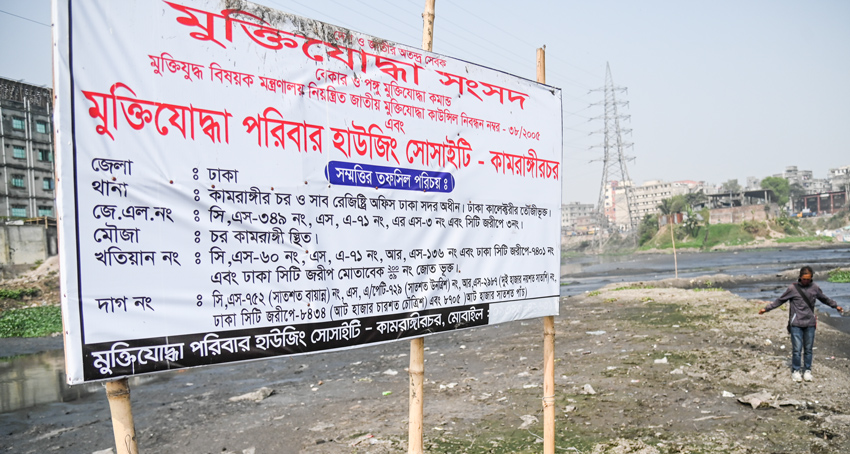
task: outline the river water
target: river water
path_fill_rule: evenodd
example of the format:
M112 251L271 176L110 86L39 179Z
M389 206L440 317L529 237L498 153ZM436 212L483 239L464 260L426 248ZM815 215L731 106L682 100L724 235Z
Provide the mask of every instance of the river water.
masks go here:
M850 306L850 284L834 284L826 281L826 276L817 274L818 270L850 266L850 247L837 247L829 249L809 250L768 250L733 252L687 253L677 255L679 276L685 278L718 274L739 275L772 275L790 269L798 269L805 264L811 265L816 271L815 279L826 294L845 307ZM64 360L61 342L57 340L55 350L34 354L0 359L0 414L47 403L72 401L92 392L102 392L102 384L87 384L70 387L64 383ZM567 261L561 288L561 296L568 296L596 290L610 283L625 282L646 282L674 277L673 255L656 255L642 254L629 256L597 256L572 259ZM735 285L726 289L748 299L773 300L783 292L789 282L778 278L774 281ZM818 303L819 311L835 320L834 326L850 334L850 317L838 318L838 312ZM143 380L151 377L135 377Z
M763 250L732 252L680 253L676 257L678 264L678 276L683 279L717 274L738 275L773 275L789 269L798 269L804 265L811 265L816 271L815 280L827 295L845 306L850 305L850 285L826 282L826 274L817 271L850 266L850 247L837 247L827 249L805 250ZM593 256L569 259L566 264L562 278L561 296L569 296L595 290L607 284L621 282L644 282L675 277L674 258L672 254L642 254L626 256ZM775 281L735 285L726 289L745 298L752 299L773 300L781 294L790 282L777 277ZM832 309L819 304L822 309Z

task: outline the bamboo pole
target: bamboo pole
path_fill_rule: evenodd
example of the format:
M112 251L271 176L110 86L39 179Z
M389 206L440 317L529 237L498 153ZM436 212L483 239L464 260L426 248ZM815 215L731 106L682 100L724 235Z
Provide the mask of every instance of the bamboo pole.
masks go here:
M672 219L673 214L667 216L670 223L671 238L674 258L674 263L675 277L678 278L677 256L675 243L674 230L673 217Z
M424 371L424 338L411 339L410 346L409 389L409 454L423 454L423 414L424 398L423 393Z
M429 52L433 50L433 31L435 16L435 0L426 0L425 10L422 16L423 18L423 40L422 49Z
M544 341L543 354L544 358L543 373L544 377L543 392L544 434L543 438L544 444L544 454L554 454L555 450L555 395L554 372L554 341L555 337L554 316L547 316L543 318L544 332Z
M106 391L110 409L117 454L138 454L138 450L130 399L130 390L127 377L118 380L112 381L106 383Z
M554 320L554 316L546 316L543 320L544 324L543 367L543 376L544 380L543 389L544 436L544 454L554 454L555 450L555 404L554 365L554 341L555 335ZM537 49L537 81L540 83L545 83L545 47Z
M408 454L423 454L423 446L424 382L424 339L420 337L410 341L409 380L409 421ZM433 48L433 31L435 16L435 0L426 0L425 9L422 15L423 19L423 34L422 49L430 52Z

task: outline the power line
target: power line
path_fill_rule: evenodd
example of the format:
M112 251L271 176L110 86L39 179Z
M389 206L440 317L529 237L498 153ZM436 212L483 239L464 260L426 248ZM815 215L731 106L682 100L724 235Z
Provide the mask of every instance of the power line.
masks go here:
M306 5L295 0L286 0L286 2L294 3L304 8L306 8L317 13L321 16L326 17L333 21L338 25L343 26L350 29L354 28L350 26L344 21L342 21L328 14ZM294 9L289 5L280 1L272 0L266 0L283 8L290 11ZM307 15L299 11L298 14L306 17Z
M407 20L399 20L399 18L390 14L386 12L382 9L371 6L363 2L363 0L355 0L355 1L384 15L397 22L406 26L405 28L412 28L412 35L415 39L420 32L421 34L421 29L413 24ZM411 12L400 8L399 9L406 15ZM395 4L389 3L395 6L398 8Z
M464 27L445 16L440 16L441 21L452 26L443 28L441 32L455 37L462 42L478 41L478 48L484 48L493 51L487 55L499 53L488 40L482 40L479 36L466 31ZM386 23L384 25L414 39L411 30L415 29L410 20L403 20L396 14L389 13L383 8L373 6L361 0L354 0L365 8L376 12L390 19L390 23L404 24L403 28L408 30L401 30ZM568 78L550 68L549 72L553 79L559 82L565 82L586 89L587 85ZM323 14L315 9L296 0L268 0L279 5L286 3L293 3L309 9L328 17L349 28L353 28L346 23L339 21L331 16ZM525 63L532 58L519 55L511 50L506 49L508 54L519 58L508 58L509 61L518 67L527 67ZM465 49L456 45L456 41L449 40L440 44L462 56L469 55L469 49ZM490 58L478 54L475 59L488 66L497 68L503 66L498 64ZM405 9L394 3L382 0L384 5L388 4L405 15L411 14L410 10ZM337 5L348 9L364 17L372 18L356 10L343 5L336 0L327 0ZM584 102L583 98L572 95L567 92L561 91L564 97ZM488 22L484 22L491 28L502 31L504 30ZM469 36L467 39L456 32L462 32Z
M535 49L539 46L530 43L524 39L515 35L509 31L484 19L458 4L454 3L452 5L457 7L471 16L472 19L477 19L486 24L491 28L504 34L515 38L519 41ZM552 79L561 84L565 82L584 89L592 88L586 84L575 80L551 68L547 68L547 76ZM591 72L568 62L553 55L552 60L577 69L593 76L598 79L604 78L596 73ZM437 15L438 21L444 21L454 25L460 30L465 30L465 28L448 19L446 15ZM509 49L501 48L500 51L509 53L526 61L526 56L521 56ZM525 67L525 64L517 60L511 59L512 62L517 64L521 67ZM450 30L445 30L450 34L462 38ZM471 34L470 35L480 40L479 35ZM485 45L490 45L490 41L484 40ZM462 50L450 44L449 46L467 53ZM479 54L476 59L482 59ZM408 2L411 4L417 3L415 2ZM489 65L495 67L500 65ZM534 57L528 57L529 60ZM392 6L398 7L396 4Z
M473 13L457 3L454 3L453 5L466 12L471 16L478 19L494 28L495 28L508 35L532 47L536 48L537 46L514 34L509 31L502 28L496 25L491 23L477 14ZM597 74L595 74L589 71L570 63L555 56L555 60L561 61L562 63L580 70L585 72L597 78L602 78Z
M11 16L31 22L44 26L49 27L52 25L40 22L18 15L9 12L4 10L0 10L0 12L7 14Z
M442 32L454 37L463 42L476 42L477 47L489 50L486 56L479 54L473 59L469 58L470 50L456 45L456 41L449 40L439 43L448 51L471 60L477 60L487 66L495 68L504 68L503 64L498 64L488 55L496 55L500 54L516 67L528 67L526 63L531 57L526 58L509 49L496 49L491 42L484 40L477 35L469 32L446 15L442 15L439 21L450 25L445 28L440 27ZM362 0L355 0L365 8L378 13L390 19L382 25L400 33L413 42L417 39L412 30L416 28L410 21L401 19L398 15L387 12L385 8L373 6ZM551 67L547 71L552 82L561 85L566 84L587 89L588 85L570 78ZM340 25L355 30L347 21L342 21L296 0L267 0L280 6L284 3L293 3L314 11L324 17L328 17ZM481 19L488 27L510 36L517 37L508 31L488 21ZM357 10L344 5L336 0L327 0L363 17L372 18ZM397 4L383 0L384 5L388 4L406 15L411 14L409 10L403 8ZM594 74L568 63L556 57L553 61L581 69L589 74ZM582 99L562 91L567 99L582 100ZM532 45L523 39L518 37L518 41ZM456 32L464 32L469 38L462 36ZM404 30L395 27L390 23L400 25ZM469 14L469 10L458 6L462 10ZM509 72L514 69L508 64Z
M367 18L367 19L371 19L371 17L367 16L362 13L343 4L335 0L330 0L331 2L336 4L360 15ZM389 23L384 23L383 25L400 33L408 36L408 32L400 30ZM393 16L394 22L399 23L407 23L394 17ZM413 37L414 43L416 38L415 33Z
M362 4L366 7L380 12L391 19L390 21L385 21L383 25L404 35L414 42L418 38L412 35L409 31L404 31L389 24L392 23L410 24L409 21L402 20L398 17L375 8L358 0L358 2ZM328 17L339 25L352 30L357 30L357 28L344 21L338 19L315 9L296 0L284 0L282 1L294 3L317 13L322 17ZM463 55L468 53L468 51L454 45L455 44L451 41L442 44L457 54ZM360 12L341 4L335 0L329 0L329 1L352 11L364 17L370 18ZM458 38L464 39L449 29L443 31ZM285 5L279 0L267 0L273 3L281 6ZM485 61L486 64L493 67L500 66L495 64L491 61ZM439 52L443 54L447 54L447 52ZM414 26L410 25L407 29ZM407 12L405 9L401 11Z

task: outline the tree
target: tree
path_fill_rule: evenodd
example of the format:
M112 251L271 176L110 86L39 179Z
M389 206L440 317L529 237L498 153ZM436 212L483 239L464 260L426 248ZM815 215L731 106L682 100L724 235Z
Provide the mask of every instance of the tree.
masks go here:
M802 208L803 204L803 198L806 194L805 189L798 183L794 183L789 186L789 198L795 206L791 208L797 210L796 205Z
M731 193L738 193L742 191L741 187L738 183L738 179L731 179L726 182L722 184L722 192Z
M789 200L790 188L788 181L782 177L774 177L767 177L761 180L761 188L771 190L776 195L779 206L783 206L787 204Z
M707 202L707 197L704 193L702 189L698 190L700 191L685 194L684 196L687 206L693 209L697 205Z
M700 224L698 216L691 206L686 206L686 215L687 217L684 222L684 227L685 231L688 235L695 238L699 230Z
M667 216L671 215L675 213L680 213L687 205L685 197L681 195L677 195L672 197L664 199L657 206L658 210L664 215Z
M639 241L639 245L642 245L653 238L658 233L658 222L657 215L653 214L646 214L640 224L638 229Z

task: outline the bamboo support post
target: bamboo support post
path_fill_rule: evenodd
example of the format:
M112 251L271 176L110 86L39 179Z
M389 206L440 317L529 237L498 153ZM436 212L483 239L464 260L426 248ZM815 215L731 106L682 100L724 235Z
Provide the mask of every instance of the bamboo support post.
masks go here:
M417 338L410 341L409 381L409 421L408 454L423 454L423 426L424 402L424 338ZM422 15L423 19L423 36L422 49L430 52L433 48L433 31L435 16L435 0L426 0L425 9Z
M547 316L543 318L544 324L543 369L544 383L543 389L544 435L543 439L544 443L544 454L554 454L555 450L555 396L554 373L554 341L555 337L554 316ZM537 81L540 83L545 83L545 47L537 49Z
M423 40L422 49L429 52L433 50L433 30L435 18L435 0L426 0L425 10L422 16L423 18Z
M117 454L138 454L138 450L130 399L130 390L127 377L119 380L111 381L106 383L106 392L110 408L114 436Z
M555 335L554 320L554 316L547 316L543 318L544 324L544 362L543 369L544 381L543 390L544 436L544 454L554 454L555 446L555 395L554 372L554 341Z
M423 454L423 418L424 398L423 394L424 370L424 338L411 339L410 346L409 389L409 445L408 454Z

